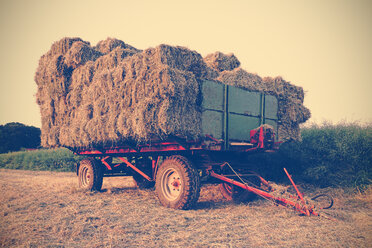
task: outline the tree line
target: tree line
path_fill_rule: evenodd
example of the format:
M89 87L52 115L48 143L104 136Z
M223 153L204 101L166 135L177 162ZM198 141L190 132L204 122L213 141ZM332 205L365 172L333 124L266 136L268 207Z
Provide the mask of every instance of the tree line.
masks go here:
M39 128L25 125L21 123L15 122L11 122L13 123L8 123L4 125L0 125L0 153L5 153L13 151L18 151L23 149L27 149L38 148L40 145L40 136L41 132Z

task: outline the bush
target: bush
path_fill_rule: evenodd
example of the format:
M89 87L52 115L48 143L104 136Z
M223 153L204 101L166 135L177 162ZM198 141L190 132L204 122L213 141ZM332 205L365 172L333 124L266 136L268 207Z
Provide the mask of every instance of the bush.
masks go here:
M301 129L302 141L285 143L281 147L278 153L265 159L265 163L264 167L270 167L271 177L278 180L283 179L281 175L286 175L280 171L285 167L299 180L325 187L328 186L348 186L363 187L372 183L372 129L371 125L364 126L354 123L345 123L334 125L327 123L320 125L313 125Z
M75 164L81 161L83 157L73 155L73 153L67 149L63 148L59 148L57 149L44 149L31 151L27 151L15 152L4 154L0 154L0 168L14 169L35 170L64 171L75 171Z

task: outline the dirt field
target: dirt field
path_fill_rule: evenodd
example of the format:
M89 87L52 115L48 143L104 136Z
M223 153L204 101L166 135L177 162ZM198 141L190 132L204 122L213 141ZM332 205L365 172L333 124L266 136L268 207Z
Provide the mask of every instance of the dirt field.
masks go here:
M153 192L134 189L132 178L105 178L102 192L90 193L83 192L77 188L77 177L72 173L40 172L6 170L0 170L0 247L7 247L372 247L372 194L362 195L345 194L339 189L328 189L335 198L335 207L327 211L329 216L333 216L336 221L318 217L305 217L284 208L276 207L263 199L247 204L235 204L224 200L215 185L203 186L198 204L194 210L184 211L168 209L160 206Z

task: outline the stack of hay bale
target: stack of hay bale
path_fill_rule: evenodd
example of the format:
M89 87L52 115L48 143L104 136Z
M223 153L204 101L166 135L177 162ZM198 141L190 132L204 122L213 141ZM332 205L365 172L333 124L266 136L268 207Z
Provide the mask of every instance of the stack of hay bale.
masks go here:
M48 147L62 146L73 147L87 147L99 145L118 145L128 140L139 142L149 140L155 137L164 139L171 135L183 136L189 139L196 139L200 137L201 131L200 83L207 79L277 96L279 103L279 118L282 123L279 128L279 136L282 140L299 138L299 124L306 121L310 116L309 110L303 106L304 93L301 87L294 86L280 78L261 78L239 68L240 62L234 55L225 55L219 52L207 56L203 59L200 54L187 48L162 45L141 51L119 40L109 38L93 46L79 38L65 38L54 43L49 51L41 57L35 78L38 88L36 98L40 107L42 122L42 145Z

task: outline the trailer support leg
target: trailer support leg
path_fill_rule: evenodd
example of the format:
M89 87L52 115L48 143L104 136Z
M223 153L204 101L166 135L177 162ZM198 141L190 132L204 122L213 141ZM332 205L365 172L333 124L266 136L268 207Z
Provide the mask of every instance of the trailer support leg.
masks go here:
M294 182L286 169L287 168L283 168L290 181L295 189L297 194L301 201L304 206L306 204L302 195L298 189L295 183ZM309 215L308 211L310 211L306 209L307 215Z

